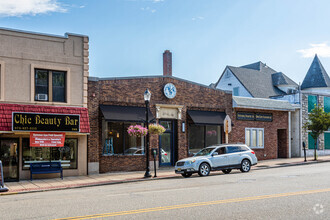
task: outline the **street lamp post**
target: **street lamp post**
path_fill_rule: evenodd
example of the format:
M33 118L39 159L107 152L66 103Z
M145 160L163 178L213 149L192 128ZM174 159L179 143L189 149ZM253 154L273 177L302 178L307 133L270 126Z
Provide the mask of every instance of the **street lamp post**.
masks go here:
M151 96L151 94L149 90L147 89L144 94L144 98L146 106L146 126L148 130L146 137L146 152L145 150L146 158L146 171L144 177L144 178L148 178L151 177L149 165L149 140L150 142L149 135L149 114L148 116L149 108L149 104Z

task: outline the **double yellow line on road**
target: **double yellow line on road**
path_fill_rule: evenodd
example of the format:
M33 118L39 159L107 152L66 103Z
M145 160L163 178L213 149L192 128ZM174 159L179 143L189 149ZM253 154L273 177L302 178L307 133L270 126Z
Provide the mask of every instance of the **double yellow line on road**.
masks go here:
M321 193L326 192L330 192L330 188L326 188L328 189L311 190L307 191L302 191L286 193L275 194L258 196L238 198L221 200L205 202L194 203L177 205L151 208L134 210L116 212L99 214L82 216L73 217L57 219L58 220L80 220L85 219L100 218L118 216L135 214L151 212L170 210L177 209L196 207L203 206L220 204L224 204L240 202L251 201L256 200L276 198L310 194Z

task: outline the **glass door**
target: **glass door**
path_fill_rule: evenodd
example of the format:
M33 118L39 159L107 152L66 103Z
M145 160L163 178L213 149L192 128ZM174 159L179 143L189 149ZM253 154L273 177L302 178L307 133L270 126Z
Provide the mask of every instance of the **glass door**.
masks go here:
M163 134L159 136L159 156L160 166L168 166L173 165L174 157L174 125L173 121L167 121L163 120L159 122L166 130Z
M8 138L4 139L0 139L0 160L2 161L4 178L5 181L18 181L18 165L19 161L18 156L18 139L11 138Z

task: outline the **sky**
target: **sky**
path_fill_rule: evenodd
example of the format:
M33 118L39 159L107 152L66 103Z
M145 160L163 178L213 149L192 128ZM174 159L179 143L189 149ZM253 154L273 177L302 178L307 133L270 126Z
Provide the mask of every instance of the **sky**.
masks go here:
M325 68L330 74L330 1L326 0L177 0L17 0L13 1L5 0L0 0L0 27L64 36L65 32L88 35L90 43L90 76L103 77L116 77L162 75L162 53L166 50L172 51L173 67L173 76L207 85L217 81L227 65L232 66L240 66L261 61L278 72L282 72L298 83L303 81L316 52Z

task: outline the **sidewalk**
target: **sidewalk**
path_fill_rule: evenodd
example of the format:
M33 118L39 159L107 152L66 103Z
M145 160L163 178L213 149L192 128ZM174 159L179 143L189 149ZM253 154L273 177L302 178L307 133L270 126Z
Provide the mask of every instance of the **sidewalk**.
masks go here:
M162 168L159 170L157 170L157 177L153 178L143 179L144 171L128 172L119 172L113 173L99 174L84 176L64 177L63 181L59 178L49 179L37 179L32 181L26 180L18 182L6 182L5 185L10 191L0 193L0 195L9 195L23 193L36 192L65 189L85 187L131 182L142 181L147 181L163 179L174 178L182 178L181 175L174 174L174 167L168 168ZM259 161L258 165L252 167L253 170L264 169L276 168L288 166L293 166L311 164L315 163L330 162L330 156L319 156L318 161L313 161L312 157L307 158L307 162L304 162L304 158L279 159Z

